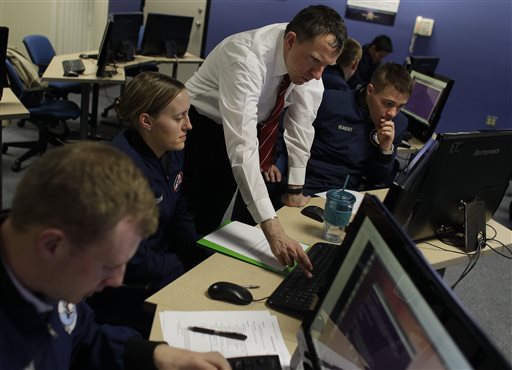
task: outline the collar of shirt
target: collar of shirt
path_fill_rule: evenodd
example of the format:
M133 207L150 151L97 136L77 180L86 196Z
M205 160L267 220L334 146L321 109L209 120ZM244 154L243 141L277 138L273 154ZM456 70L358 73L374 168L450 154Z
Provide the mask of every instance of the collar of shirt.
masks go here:
M24 287L11 270L2 256L1 258L1 262L3 265L8 276L12 282L14 286L22 298L34 306L37 312L41 314L46 313L52 310L53 306L39 298L34 294Z

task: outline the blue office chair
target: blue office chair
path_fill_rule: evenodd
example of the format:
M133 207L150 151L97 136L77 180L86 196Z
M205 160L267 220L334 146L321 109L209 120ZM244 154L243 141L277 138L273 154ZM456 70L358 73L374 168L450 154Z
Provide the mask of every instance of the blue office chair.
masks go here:
M56 54L52 45L46 36L40 35L29 35L22 39L31 60L39 69L39 75L42 76L52 59ZM72 93L81 94L81 86L79 83L57 82L53 82L48 85L51 90L57 97L66 98L68 93Z
M65 120L70 119L77 119L81 112L79 106L75 103L67 100L43 98L44 89L26 89L23 84L16 70L7 58L6 63L6 68L7 74L12 91L30 112L30 116L29 120L38 128L39 133L37 141L32 141L5 143L2 144L2 153L6 153L9 147L29 148L30 149L17 159L11 168L14 172L20 171L22 162L34 156L45 152L48 144L55 146L64 144L68 131ZM62 133L56 133L49 130L50 126L58 124L63 123L64 129Z

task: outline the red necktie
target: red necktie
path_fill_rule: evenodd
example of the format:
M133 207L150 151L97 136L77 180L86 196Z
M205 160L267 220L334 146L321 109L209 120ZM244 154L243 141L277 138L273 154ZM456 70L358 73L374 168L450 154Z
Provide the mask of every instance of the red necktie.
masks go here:
M280 85L276 103L274 108L267 120L263 122L258 133L259 145L259 149L260 167L263 172L268 172L275 159L275 149L277 137L279 120L281 114L284 107L284 98L286 91L290 84L290 79L288 74L284 75Z

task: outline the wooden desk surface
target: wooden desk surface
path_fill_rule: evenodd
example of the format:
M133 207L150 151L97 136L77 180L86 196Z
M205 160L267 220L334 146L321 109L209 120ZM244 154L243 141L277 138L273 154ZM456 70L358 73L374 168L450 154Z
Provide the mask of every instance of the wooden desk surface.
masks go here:
M12 91L10 88L3 88L3 93L2 98L0 101L0 119L18 119L27 118L31 115L29 112Z
M248 284L260 285L259 289L251 290L255 299L269 296L282 280L282 276L247 263L217 253L146 300L151 307L157 307L150 338L154 340L163 340L158 313L164 310L200 311L205 310L268 310L273 314L277 316L282 333L291 355L296 347L296 334L300 326L300 321L291 317L267 308L263 302L254 302L247 306L239 306L209 299L206 295L207 288L213 283L219 281L230 281L241 285ZM287 233L303 243L310 244L321 241L322 224L300 214L301 208L284 207L277 212L284 229ZM467 263L468 257L464 255L440 250L421 242L418 247L434 268L438 269L459 263ZM497 239L507 245L512 245L512 232L495 221L488 222L498 231ZM316 205L324 207L325 199L321 198L313 198L308 205ZM457 253L458 249L439 242L432 243L446 249ZM383 200L387 190L371 192ZM494 253L488 248L484 248L483 255ZM501 249L499 244L491 241L493 247Z
M216 253L190 271L179 278L146 300L149 304L158 306L151 332L151 340L163 340L158 311L159 310L198 311L240 311L269 310L273 315L277 316L283 337L291 355L296 348L296 339L295 335L300 325L300 321L296 319L273 310L266 307L265 301L255 302L245 306L240 306L211 299L207 297L206 292L209 286L218 281L228 281L243 285L260 285L259 289L250 289L254 299L268 297L282 280L282 276L236 259Z
M69 54L59 55L54 57L45 71L42 77L42 81L57 82L70 82L96 84L108 84L112 83L121 84L125 84L125 76L124 67L120 65L117 66L117 73L111 77L96 77L97 67L97 59L82 59L85 69L85 71L77 77L69 77L63 76L64 70L63 72L62 61L64 60L79 59L79 53Z

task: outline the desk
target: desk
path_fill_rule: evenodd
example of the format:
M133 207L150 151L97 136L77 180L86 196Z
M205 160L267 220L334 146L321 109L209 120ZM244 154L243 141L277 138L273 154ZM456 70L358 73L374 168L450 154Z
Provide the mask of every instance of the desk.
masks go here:
M70 59L78 59L80 53L74 53L63 55L55 56L52 60L42 76L42 81L53 82L67 82L80 83L82 88L81 91L81 97L80 138L82 140L86 139L89 120L89 102L91 89L93 85L97 88L99 84L125 84L125 79L124 68L117 68L117 73L111 77L96 77L97 67L97 60L89 59L82 59L83 63L86 70L77 77L67 77L63 76L63 72L62 61ZM93 101L92 113L93 119L93 126L95 125L97 112L97 97Z
M17 119L21 119L30 117L30 113L19 100L10 88L3 88L3 92L2 99L0 102L0 120ZM2 189L2 172L0 167L0 190ZM1 209L3 199L2 195L3 191L0 191L0 207ZM3 126L1 131L0 129L0 145L2 142L2 134ZM0 149L0 164L1 162L2 151Z
M151 308L156 308L155 317L151 331L151 340L163 340L158 313L165 310L180 310L189 311L212 310L269 310L272 314L277 316L284 340L291 355L296 349L296 334L302 322L294 318L280 313L266 307L264 302L254 302L246 306L236 306L231 304L209 299L205 293L209 285L217 281L231 281L240 284L260 284L260 288L251 291L255 299L266 297L270 295L281 281L282 276L247 263L217 253L206 260L146 300L146 304ZM310 244L320 241L322 224L300 214L301 208L289 207L283 207L277 213L284 229L291 236L304 243ZM437 269L442 268L458 263L467 261L467 257L458 254L441 251L422 243L419 248L430 263ZM512 232L494 221L489 222L498 232L497 238L506 245L512 245ZM324 206L325 198L313 198L308 205L315 205ZM383 199L386 193L385 189L370 192ZM494 253L488 248L484 248L483 254ZM456 250L456 248L442 244L443 248ZM495 247L501 249L496 242Z
M55 56L46 70L42 77L42 81L55 82L70 82L82 84L81 100L80 139L82 140L86 139L89 119L89 102L91 87L93 90L93 97L91 111L91 125L94 129L96 126L98 106L98 90L100 84L124 84L126 80L125 73L125 68L139 66L148 63L173 63L173 76L176 79L178 64L201 64L203 59L188 53L182 58L171 58L156 56L148 56L136 55L133 61L115 64L117 73L111 77L97 77L97 59L81 59L86 69L85 72L76 77L67 77L63 76L62 60L79 59L79 54L91 54L95 51L82 52Z

